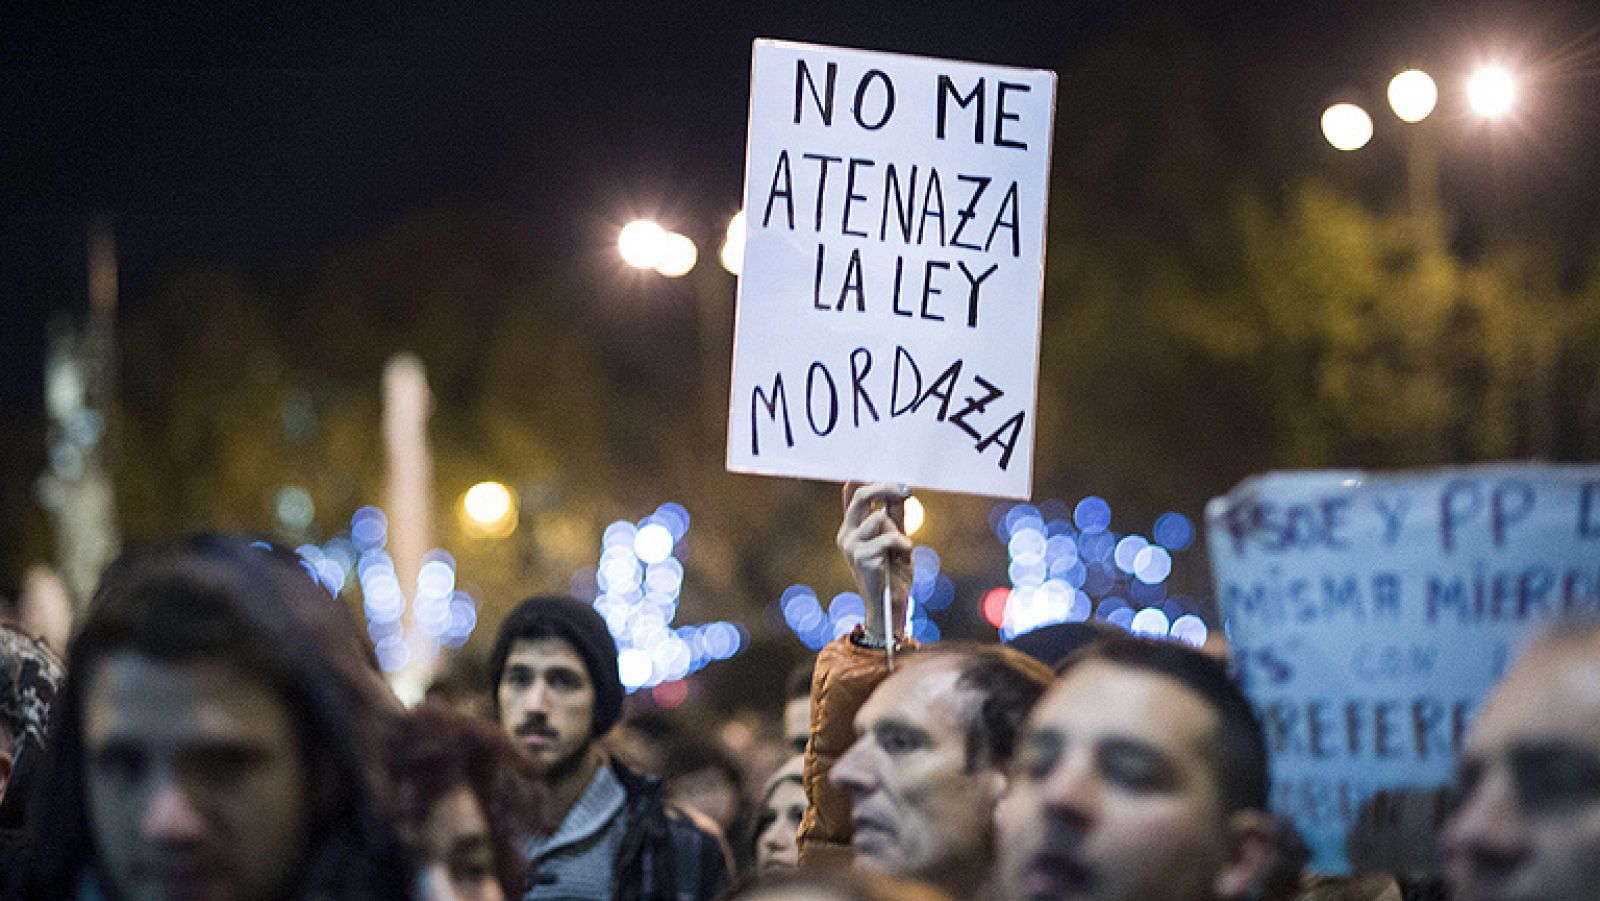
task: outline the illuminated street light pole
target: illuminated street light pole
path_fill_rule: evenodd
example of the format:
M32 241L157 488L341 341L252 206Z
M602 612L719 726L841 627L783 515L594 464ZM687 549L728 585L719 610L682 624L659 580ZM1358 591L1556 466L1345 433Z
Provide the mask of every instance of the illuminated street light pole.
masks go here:
M707 284L703 274L690 288L696 312L701 364L701 383L703 416L708 434L716 434L721 430L723 409L721 401L726 366L720 366L719 346L726 344L730 332L722 326L722 315L728 304L721 302L726 293L723 287ZM697 267L698 249L689 237L667 230L651 220L634 220L619 232L618 249L625 262L634 268L654 272L668 278L680 278L688 275ZM729 222L719 257L723 268L737 276L736 266L743 256L743 213Z
M1331 146L1340 151L1349 152L1361 149L1369 142L1373 134L1373 123L1369 114L1361 107L1353 103L1341 102L1329 106L1321 116L1321 128L1325 138Z
M1432 123L1425 123L1437 104L1438 90L1435 81L1422 70L1408 69L1397 74L1389 82L1387 94L1390 105L1397 118L1414 127L1407 129L1407 178L1412 214L1419 218L1431 217L1438 209L1438 168L1437 137Z

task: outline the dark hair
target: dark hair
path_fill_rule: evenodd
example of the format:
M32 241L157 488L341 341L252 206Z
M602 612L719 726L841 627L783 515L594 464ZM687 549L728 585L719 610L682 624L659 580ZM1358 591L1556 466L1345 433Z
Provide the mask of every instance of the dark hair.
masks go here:
M22 897L74 897L75 883L94 857L84 789L83 711L86 693L103 658L124 650L171 662L218 661L260 680L283 700L297 726L309 776L310 834L298 893L355 899L401 899L409 895L413 872L387 814L379 763L384 738L400 708L374 669L346 609L306 574L293 552L244 537L210 534L159 540L127 552L107 569L68 653L74 669L54 709L50 748L32 798L33 815L20 883Z
M646 737L650 740L664 744L675 740L681 731L674 720L661 712L637 708L629 711L622 723L627 729Z
M785 695L785 701L803 698L809 698L811 691L816 659L814 655L791 668L786 678Z
M538 765L518 749L498 727L457 712L441 703L428 701L401 718L388 747L388 769L395 788L396 814L403 829L419 831L438 802L457 787L466 786L482 809L488 822L496 878L508 899L521 898L527 889L527 862L518 845L521 838L541 828L542 789Z
M959 667L956 688L974 692L977 701L964 712L967 771L972 773L983 766L1003 768L1009 763L1029 712L1052 681L1053 675L1048 667L1026 654L1002 645L946 643L918 655L918 659L954 659Z
M1105 621L1092 619L1084 622L1062 622L1044 626L1016 636L1006 644L1039 660L1047 666L1053 667L1076 650L1093 642L1111 637L1126 636L1126 632Z
M515 641L555 638L565 641L584 662L595 693L591 724L591 739L598 739L611 729L621 715L624 693L617 664L618 650L605 622L592 606L569 596L547 595L525 598L502 622L489 657L488 670L491 681L491 707L499 715L499 688L508 656Z
M1213 768L1223 803L1229 813L1243 809L1267 810L1269 798L1269 780L1266 748L1261 725L1251 705L1222 662L1181 643L1166 641L1148 641L1128 636L1097 641L1068 656L1056 669L1061 676L1089 661L1101 661L1116 666L1153 673L1174 680L1200 697L1217 714L1218 723L1212 746Z
M694 773L710 770L715 770L721 773L742 798L744 774L731 757L715 746L703 741L691 740L674 743L667 751L661 777L670 784L679 778Z
M787 761L769 778L755 806L753 819L740 842L740 858L753 863L758 855L758 847L762 834L781 816L781 812L771 808L772 799L781 787L792 784L803 788L803 769L800 764L803 758L800 754Z

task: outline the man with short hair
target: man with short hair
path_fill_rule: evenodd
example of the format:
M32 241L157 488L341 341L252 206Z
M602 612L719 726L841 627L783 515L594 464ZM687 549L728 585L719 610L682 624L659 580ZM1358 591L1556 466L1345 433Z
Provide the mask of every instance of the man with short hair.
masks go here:
M1578 899L1595 897L1600 890L1600 625L1591 624L1567 633L1554 633L1533 644L1485 702L1472 728L1460 764L1458 780L1459 806L1444 828L1443 839L1447 872L1454 897L1463 901L1496 898Z
M375 769L399 706L369 662L360 636L341 605L308 575L292 552L230 536L204 535L160 541L129 552L107 570L68 653L74 670L61 693L29 827L16 898L139 901L178 898L278 901L291 898L406 899L411 894L413 869L379 799L386 795Z
M1125 637L1094 643L1065 660L1056 682L1034 708L1013 759L1007 796L998 807L1001 885L1007 901L1079 898L1101 901L1186 901L1251 897L1272 860L1266 750L1260 726L1250 706L1221 663L1185 646Z
M605 752L600 742L619 718L624 694L617 666L617 649L603 619L588 605L567 596L543 596L525 599L502 623L488 662L495 690L493 702L501 726L543 766L546 791L545 820L555 831L530 838L525 849L530 865L532 888L526 898L710 899L719 893L729 879L728 852L712 826L697 825L690 815L664 804L658 781L632 772Z
M1026 712L1050 682L1050 670L1021 652L999 646L951 645L916 652L914 642L903 641L889 624L902 620L910 582L910 544L897 519L907 493L892 485L851 486L845 488L846 508L838 542L855 576L868 612L863 627L823 648L815 668L812 736L806 766L807 809L800 835L802 863L853 863L862 869L933 883L956 897L979 897L991 882L994 846L993 809L1003 791L1007 766ZM884 582L893 586L891 619L885 619L881 605ZM886 644L899 645L897 668L889 672Z

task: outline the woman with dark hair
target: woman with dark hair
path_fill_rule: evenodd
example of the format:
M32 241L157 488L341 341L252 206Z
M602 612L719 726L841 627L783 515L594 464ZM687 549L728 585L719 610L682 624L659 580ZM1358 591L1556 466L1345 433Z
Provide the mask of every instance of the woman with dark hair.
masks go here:
M799 862L797 834L807 805L803 785L803 755L796 755L784 763L769 779L763 791L752 836L751 851L755 874L762 877L795 869Z
M404 848L389 821L378 767L399 707L378 674L347 610L307 574L292 551L224 534L159 540L126 553L107 570L68 651L73 672L55 706L49 750L32 799L24 865L12 890L30 901L104 898L228 897L246 901L281 899L404 899L414 881Z
M492 724L470 718L440 703L430 701L403 717L389 745L388 766L394 790L398 826L421 863L421 901L499 901L522 898L526 889L526 860L520 849L521 840L538 828L542 798L537 765Z

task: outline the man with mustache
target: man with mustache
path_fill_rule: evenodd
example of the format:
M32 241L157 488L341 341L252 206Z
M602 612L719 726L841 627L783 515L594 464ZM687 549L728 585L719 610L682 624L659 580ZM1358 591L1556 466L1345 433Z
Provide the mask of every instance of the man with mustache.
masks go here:
M1554 633L1533 645L1488 698L1470 733L1458 774L1460 804L1445 827L1443 844L1453 896L1464 901L1491 899L1574 899L1595 897L1600 890L1600 626L1588 624L1568 633Z
M533 886L525 898L710 899L720 892L729 878L728 855L714 827L702 827L684 813L665 804L658 781L631 771L607 754L600 742L620 716L624 691L618 674L617 649L603 619L588 605L567 596L543 596L525 599L502 623L488 663L496 688L493 702L501 727L536 759L545 772L545 823L554 824L554 831L529 837L526 846Z
M1092 644L1062 662L1056 682L1035 707L1013 758L1007 796L997 808L1002 889L1006 900L1091 899L1098 901L1188 901L1252 897L1272 858L1266 752L1260 726L1245 698L1220 663L1186 646L1119 637Z
M911 580L910 541L899 524L906 490L887 484L845 486L845 516L837 538L866 602L866 622L855 633L827 645L818 657L814 679L811 740L807 752L805 787L811 803L799 833L802 864L852 863L859 869L932 883L957 898L983 897L991 882L994 857L993 809L1005 786L1005 772L1018 733L1030 707L1048 685L1052 673L1043 664L1013 649L992 645L940 645L920 650L898 638L890 623L902 622ZM881 607L885 581L892 586L893 612L886 623ZM891 674L885 645L894 640L901 648Z

